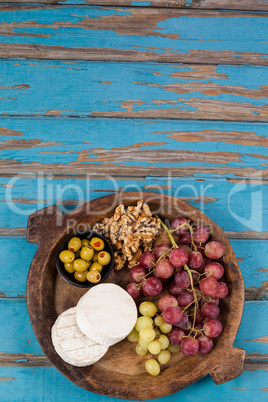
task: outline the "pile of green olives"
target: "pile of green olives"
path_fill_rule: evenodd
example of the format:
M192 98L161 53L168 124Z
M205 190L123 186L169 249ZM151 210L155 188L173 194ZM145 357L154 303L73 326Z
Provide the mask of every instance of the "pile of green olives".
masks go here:
M81 239L77 237L72 237L68 243L68 250L61 251L59 258L64 264L65 270L69 273L74 273L74 277L77 281L82 282L88 281L92 283L98 283L101 279L101 274L105 265L109 264L111 260L111 256L108 252L103 250L105 246L104 241L98 237L94 237L89 240L87 239Z

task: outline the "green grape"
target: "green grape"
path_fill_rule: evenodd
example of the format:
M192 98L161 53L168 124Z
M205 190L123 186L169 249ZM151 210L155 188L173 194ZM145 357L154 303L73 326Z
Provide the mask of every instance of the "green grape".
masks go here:
M156 316L154 320L155 325L158 326L162 326L164 323L165 325L165 323L164 319L160 316Z
M155 332L152 328L148 327L146 327L142 329L139 334L140 339L146 342L150 342L154 340L155 338Z
M163 350L159 353L158 358L158 360L160 364L165 364L170 360L171 354L169 350Z
M147 350L142 348L139 343L136 345L136 352L139 356L143 356L147 354L148 350L147 348Z
M157 310L157 308L154 303L146 301L140 304L139 309L140 313L144 316L152 317L156 314Z
M157 340L153 340L155 341L149 342L148 347L149 352L152 354L159 354L161 351L161 345L159 341Z
M142 348L148 351L148 342L144 341L143 340L139 338L138 342Z
M160 312L159 305L159 298L158 300L154 300L152 303L156 306L157 310L157 312Z
M143 328L148 327L153 328L153 321L150 317L144 316L140 317L139 317L136 322L135 328L139 333Z
M170 324L164 323L164 324L160 326L160 330L164 333L169 333L172 329L172 325Z
M169 338L166 336L162 334L161 334L158 339L158 340L161 345L161 349L163 350L168 348L170 341L169 343Z
M167 349L169 351L172 353L176 353L180 352L181 348L180 349L180 345L174 345L170 344Z
M160 329L156 328L155 330L156 336L160 336L161 334L161 333Z
M154 359L150 359L145 362L145 368L149 374L153 376L157 376L160 372L160 367L158 362Z
M127 339L131 342L138 342L139 340L139 335L138 331L135 328L128 334Z

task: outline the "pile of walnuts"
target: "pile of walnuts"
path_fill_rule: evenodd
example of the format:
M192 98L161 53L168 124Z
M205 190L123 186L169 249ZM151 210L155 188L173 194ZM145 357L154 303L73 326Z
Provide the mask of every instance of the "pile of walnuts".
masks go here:
M123 204L119 205L111 218L104 218L101 223L96 223L92 229L102 234L109 239L115 250L115 270L121 270L127 261L129 269L137 264L143 251L151 251L153 248L153 241L158 234L160 229L160 222L152 216L149 206L141 200L137 202L137 206L130 206L126 209Z

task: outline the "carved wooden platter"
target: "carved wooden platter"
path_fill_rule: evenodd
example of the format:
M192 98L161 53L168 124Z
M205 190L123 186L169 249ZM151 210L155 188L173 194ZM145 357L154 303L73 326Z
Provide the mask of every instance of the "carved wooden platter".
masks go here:
M30 267L27 282L27 307L33 329L37 339L46 355L57 369L75 384L87 390L100 394L124 399L145 400L167 396L184 388L208 374L210 374L216 384L221 384L234 378L242 373L245 355L245 350L232 346L242 318L244 302L244 282L232 247L220 228L204 214L185 202L171 196L148 192L120 192L88 202L68 214L63 215L57 206L51 206L38 211L31 215L28 220L27 237L28 241L39 245ZM223 264L225 268L225 280L229 287L229 294L220 304L221 314L219 318L224 328L222 334L215 340L212 352L206 356L196 355L188 359L180 353L174 354L169 362L161 367L161 374L155 378L145 372L144 364L146 357L136 355L134 344L124 340L111 347L105 356L91 367L75 367L63 361L54 350L51 339L51 329L58 315L67 309L74 306L87 290L73 286L62 279L57 272L56 267L57 252L63 242L71 235L85 228L89 229L106 216L112 216L115 208L122 202L125 206L136 205L141 198L150 206L152 213L170 221L176 217L183 216L196 223L201 222L210 228L211 239L220 241L224 247ZM105 282L112 282L124 287L131 281L127 267L119 271L113 271ZM161 237L157 242L162 242Z

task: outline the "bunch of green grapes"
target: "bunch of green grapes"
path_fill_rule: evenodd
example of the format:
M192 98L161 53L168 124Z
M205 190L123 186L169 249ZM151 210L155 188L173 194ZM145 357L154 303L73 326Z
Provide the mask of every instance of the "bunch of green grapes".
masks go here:
M157 315L158 309L157 305L153 302L145 301L140 304L139 309L141 316L137 319L135 327L126 338L131 342L136 343L136 353L141 356L145 356L148 352L156 357L145 361L145 367L148 373L153 376L157 376L160 372L160 364L166 364L170 359L172 353L180 352L180 345L171 345L167 335L172 329L172 325L165 322L163 318L159 315Z

